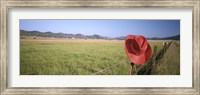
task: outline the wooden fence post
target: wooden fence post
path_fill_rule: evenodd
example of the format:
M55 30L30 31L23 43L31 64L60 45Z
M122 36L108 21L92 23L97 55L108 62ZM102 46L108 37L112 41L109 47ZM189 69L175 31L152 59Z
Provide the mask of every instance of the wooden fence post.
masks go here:
M155 63L157 52L157 46L155 45L153 49L152 60L150 63L152 63L147 66L151 66L145 71L144 75L149 74L151 74L152 70L153 68L154 70Z
M152 73L152 70L154 70L156 64L156 60L157 50L157 46L155 44L153 54L153 58L152 62L151 69L150 73Z

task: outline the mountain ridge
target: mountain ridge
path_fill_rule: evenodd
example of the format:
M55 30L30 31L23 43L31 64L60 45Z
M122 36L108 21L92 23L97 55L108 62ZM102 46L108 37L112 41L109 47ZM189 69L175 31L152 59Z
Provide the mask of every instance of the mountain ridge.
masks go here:
M54 33L49 31L45 32L35 31L37 30L32 31L20 30L20 36L30 36L45 37L51 37L58 38L62 38L77 39L75 38L80 39L99 39L114 40L112 39L117 40L124 40L125 38L125 36L116 37L114 38L102 36L97 34L89 35L84 35L79 33L77 34L58 33ZM164 37L163 38L155 37L149 38L147 37L148 40L180 40L180 35L174 35L176 36Z

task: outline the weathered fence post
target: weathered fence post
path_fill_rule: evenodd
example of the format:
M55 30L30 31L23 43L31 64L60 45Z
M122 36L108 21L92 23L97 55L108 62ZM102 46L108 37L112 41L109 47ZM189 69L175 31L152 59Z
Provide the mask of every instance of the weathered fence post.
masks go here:
M156 44L154 47L153 56L152 63L149 73L150 75L152 72L152 70L154 70L156 63L157 49L158 51ZM146 75L146 72L145 73Z
M154 55L152 66L153 64L153 68L155 66L155 62L157 53L157 46L155 44L154 48L153 57Z
M135 75L137 75L138 74L138 71L136 65L133 62L130 63L131 64L131 67L129 72L130 75L133 75L133 71L135 71ZM133 70L133 69L135 69Z
M157 46L155 45L154 48L153 55L154 57L157 53Z
M131 69L130 67L129 75L132 75L133 73L133 67L134 63L131 62L130 65L131 63Z
M149 74L151 74L153 67L154 69L155 63L157 52L157 46L155 44L153 51L152 58L153 56L150 66L149 64L149 68L145 71L144 75Z

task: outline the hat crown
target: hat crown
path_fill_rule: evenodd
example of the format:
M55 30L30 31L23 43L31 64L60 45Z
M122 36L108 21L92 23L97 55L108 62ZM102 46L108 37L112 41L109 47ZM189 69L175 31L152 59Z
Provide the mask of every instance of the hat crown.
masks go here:
M128 43L127 41L127 44L130 44L130 49L128 50L136 55L140 55L143 54L146 50L148 46L148 44L145 38L141 36L137 36L133 39L130 39Z

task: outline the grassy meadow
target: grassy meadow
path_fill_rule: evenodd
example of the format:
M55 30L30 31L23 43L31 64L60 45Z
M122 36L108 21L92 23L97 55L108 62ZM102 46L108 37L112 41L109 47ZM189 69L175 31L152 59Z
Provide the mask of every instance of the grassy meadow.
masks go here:
M129 73L130 66L130 62L127 57L125 53L124 45L124 41L122 40L95 40L73 39L20 39L20 74L23 75L128 75ZM159 72L166 69L167 72L172 68L177 69L179 66L180 60L178 60L177 68L176 68L172 65L169 66L169 68L158 65L155 69L156 70L152 70L152 74L179 74L180 70L180 69L176 70L171 73L170 73L163 73ZM149 41L152 48L152 50L155 45L158 46L158 50L162 48L163 41ZM169 59L166 60L171 60L172 59L176 61L175 57L169 57L171 58L166 57ZM172 49L171 52L173 53L177 53ZM179 52L178 52L180 55L180 45L179 48ZM165 60L161 60L162 62L167 61Z

